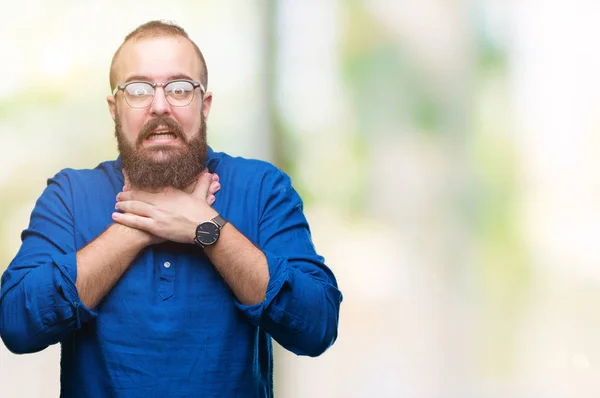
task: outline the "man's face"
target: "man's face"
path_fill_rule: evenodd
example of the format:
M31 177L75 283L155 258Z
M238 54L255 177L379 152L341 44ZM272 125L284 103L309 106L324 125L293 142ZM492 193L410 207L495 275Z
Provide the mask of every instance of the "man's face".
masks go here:
M181 189L193 182L203 168L206 158L207 147L206 138L206 120L210 108L212 97L209 92L203 97L201 89L195 89L193 99L189 105L182 107L174 107L167 101L164 91L161 87L157 87L151 104L144 108L133 108L129 106L122 91L108 97L109 108L115 122L115 130L125 173L133 186L140 188L160 189L169 186ZM124 44L117 59L116 68L117 83L121 84L132 80L162 83L175 79L201 80L202 66L192 44L184 37L157 37L130 41Z

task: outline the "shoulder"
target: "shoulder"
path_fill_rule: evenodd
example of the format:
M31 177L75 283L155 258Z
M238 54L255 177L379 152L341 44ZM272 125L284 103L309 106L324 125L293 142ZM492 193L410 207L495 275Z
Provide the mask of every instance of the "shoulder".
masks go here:
M46 191L57 192L61 196L68 195L75 198L81 194L90 194L95 195L115 186L123 185L123 178L118 165L117 161L107 161L100 164L94 168L86 169L64 168L51 177L46 180Z
M289 175L273 164L267 161L237 156L232 156L223 152L211 152L209 162L209 170L218 173L224 183L229 183L233 186L251 196L256 195L263 200L274 195L293 196L298 195L292 186L292 181Z
M253 177L262 176L275 175L283 173L280 169L268 161L238 156L233 156L223 152L212 152L209 161L209 169L217 172L221 172L234 175L253 176Z
M111 177L118 176L120 173L120 166L117 161L106 161L99 164L94 168L84 168L80 169L70 168L64 168L58 172L52 177L48 179L48 182L59 182L66 181L72 184L75 183L80 183L93 184Z
M262 160L230 155L222 152L212 152L209 162L209 169L229 181L234 182L234 185L239 186L250 184L261 191L270 191L274 189L291 188L292 184L290 176L282 170L270 162ZM210 162L214 162L211 166Z

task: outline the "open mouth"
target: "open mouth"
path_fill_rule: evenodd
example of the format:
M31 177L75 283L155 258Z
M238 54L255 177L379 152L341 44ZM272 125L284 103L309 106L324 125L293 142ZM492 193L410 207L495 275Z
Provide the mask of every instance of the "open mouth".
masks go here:
M177 139L177 136L173 131L168 128L163 126L159 126L158 128L154 129L152 133L148 135L145 139L147 141L156 141L169 140L173 140Z

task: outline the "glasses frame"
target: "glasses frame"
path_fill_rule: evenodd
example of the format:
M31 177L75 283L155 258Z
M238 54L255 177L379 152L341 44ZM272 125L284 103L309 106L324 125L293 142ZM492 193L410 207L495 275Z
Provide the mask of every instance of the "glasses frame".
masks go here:
M118 91L123 91L125 100L128 105L132 108L137 109L141 109L149 107L153 103L156 92L156 87L165 87L169 84L176 82L187 82L192 84L194 91L191 98L189 103L185 105L175 105L170 102L169 97L165 94L165 98L168 103L172 106L177 107L184 107L189 106L194 99L195 93L195 88L200 88L203 96L206 92L204 85L200 82L187 79L175 79L162 83L154 83L146 81L140 80L136 80L117 85L114 89L112 93L113 97L115 97ZM152 101L148 105L142 106L133 106L128 102L126 93L125 92L126 87L135 83L142 83L150 85L153 88L154 92L152 96Z

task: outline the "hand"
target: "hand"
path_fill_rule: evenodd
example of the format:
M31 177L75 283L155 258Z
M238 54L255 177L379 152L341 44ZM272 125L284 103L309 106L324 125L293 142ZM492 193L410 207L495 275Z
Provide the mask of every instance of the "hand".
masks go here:
M160 192L153 193L132 189L126 185L123 191L117 195L116 209L122 211L113 213L113 220L120 224L143 231L155 237L154 244L167 240L183 243L193 243L197 225L202 221L210 219L218 214L211 206L216 200L215 194L220 188L218 175L205 172L199 177L191 193L187 193L183 191L170 188Z

